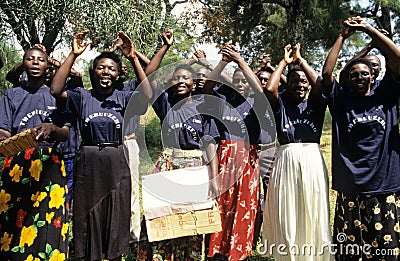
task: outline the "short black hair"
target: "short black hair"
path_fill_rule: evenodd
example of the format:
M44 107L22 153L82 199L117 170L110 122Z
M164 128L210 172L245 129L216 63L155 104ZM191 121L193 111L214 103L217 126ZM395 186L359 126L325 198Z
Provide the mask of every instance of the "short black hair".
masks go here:
M238 67L234 70L233 75L234 75L239 72L242 72L243 74L243 70Z
M195 70L190 66L186 64L180 64L176 66L174 70L173 74L175 74L175 72L182 69L182 70L186 70L190 72L192 75L193 80L196 76Z
M294 74L295 73L299 71L305 72L304 71L300 66L295 66L291 68L290 68L287 74L287 82L289 82L289 80Z
M34 46L26 50L23 56L23 61L24 61L28 52L33 50L37 50L41 52L45 55L47 64L48 62L48 54L47 56L46 52L42 51L44 50L36 46Z
M114 52L110 52L107 51L103 52L99 55L93 60L93 69L96 68L97 65L101 59L106 58L111 59L116 62L118 70L118 74L121 75L122 71L122 61L120 57L116 54Z
M372 76L374 74L374 70L372 64L368 59L362 58L356 58L348 63L342 70L340 74L342 76L339 80L339 82L342 86L346 85L349 78L350 68L357 64L363 64L367 65Z

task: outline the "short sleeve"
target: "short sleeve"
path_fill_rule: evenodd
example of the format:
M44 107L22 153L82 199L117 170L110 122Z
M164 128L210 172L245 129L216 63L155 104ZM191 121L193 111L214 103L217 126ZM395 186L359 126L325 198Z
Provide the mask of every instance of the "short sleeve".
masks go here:
M67 90L67 100L66 107L68 111L74 114L80 115L81 113L81 97L83 88L79 87L78 88L71 90Z
M12 128L12 108L11 97L9 97L9 92L6 90L0 100L0 110L1 114L0 121L0 129L7 130L5 131L11 132Z
M165 91L159 86L157 86L156 90L153 96L154 96L154 100L155 99L152 105L153 108L158 117L162 120L164 119L170 107L169 105L168 98L168 93Z
M139 91L130 91L128 92L124 91L122 92L126 95L125 96L127 107L131 111L128 113L135 115L142 115L146 113L148 106L148 101L141 96Z

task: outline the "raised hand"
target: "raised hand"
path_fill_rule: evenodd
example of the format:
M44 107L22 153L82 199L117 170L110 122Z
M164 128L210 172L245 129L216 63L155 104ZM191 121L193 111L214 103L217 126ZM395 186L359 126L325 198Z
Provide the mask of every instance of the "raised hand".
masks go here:
M35 47L39 48L44 52L46 53L46 47L44 45L37 43L38 44L34 44L33 47Z
M88 41L84 42L86 36L89 32L89 30L85 30L75 34L72 41L72 51L75 55L79 55L83 53L86 49L89 44L91 44L91 41Z
M234 55L236 51L237 53L237 49L232 43L228 43L228 44L224 46L221 52L222 54L222 60L229 63L229 62L234 61Z
M293 56L293 63L299 63L301 62L303 58L301 57L300 50L300 43L297 43L295 46L295 52Z
M195 56L197 61L202 65L204 65L208 64L208 63L206 59L206 54L204 50L197 50L194 52L194 56Z
M206 58L206 54L204 50L196 50L194 53L195 56L199 59Z
M266 54L262 56L262 57L258 59L259 65L260 67L265 68L269 68L267 67L271 66L271 59L270 54Z
M108 51L111 52L113 52L118 49L118 45L122 45L122 40L119 38L117 38L114 42L112 46L110 47Z
M344 21L345 24L354 32L355 30L366 31L366 27L369 25L363 18L359 17L353 17Z
M136 56L135 52L135 48L133 43L131 39L122 31L120 31L119 30L118 35L116 42L114 44L116 48L120 49L123 55L128 59L133 58Z
M162 37L164 44L170 46L172 45L174 40L173 31L172 29L168 29L163 32Z
M291 57L291 55L293 51L290 44L289 44L284 47L284 58L283 56L284 61L288 64L291 64L293 61L293 57Z

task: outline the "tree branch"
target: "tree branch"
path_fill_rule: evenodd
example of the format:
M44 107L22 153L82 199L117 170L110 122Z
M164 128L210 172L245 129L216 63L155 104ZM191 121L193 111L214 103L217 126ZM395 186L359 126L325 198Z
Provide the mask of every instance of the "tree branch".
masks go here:
M30 46L29 42L24 38L23 26L24 28L23 20L18 18L9 3L0 3L0 7L6 16L6 18L4 18L5 22L9 24L13 32L16 36L19 43L20 43L24 50L26 50Z

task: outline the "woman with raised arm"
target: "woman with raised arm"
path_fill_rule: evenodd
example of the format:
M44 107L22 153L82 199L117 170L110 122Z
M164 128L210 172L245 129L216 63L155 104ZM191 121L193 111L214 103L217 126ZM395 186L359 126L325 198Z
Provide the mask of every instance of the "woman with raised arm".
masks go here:
M23 57L23 68L26 72L28 77L26 85L6 90L0 100L0 140L8 138L29 129L36 131L36 140L42 142L35 147L27 149L5 158L0 181L0 246L0 260L66 260L68 256L68 229L69 225L67 211L67 181L64 163L60 151L57 147L58 142L66 140L68 136L68 115L62 112L57 108L56 101L50 94L50 88L45 85L45 80L47 65L47 56L41 48L34 47L27 50Z
M278 140L280 145L269 182L264 212L263 246L264 254L273 255L276 260L331 260L331 256L327 247L331 240L329 213L328 174L322 154L319 147L326 107L322 97L317 74L300 54L300 44L296 44L295 54L291 57L293 51L290 45L285 46L283 58L267 83L266 94L274 112ZM284 92L278 94L278 86L282 72L288 64L295 64L299 65L289 69L287 76L287 85ZM315 254L301 253L304 246L314 247ZM282 249L270 248L272 244L276 246L283 244L286 255L282 253ZM292 251L293 245L298 247L297 252Z
M218 121L218 126L221 137L218 150L219 164L219 173L218 178L221 194L218 200L218 204L221 217L222 231L210 235L208 250L208 257L212 257L216 260L222 259L235 260L244 260L251 254L254 231L254 223L256 218L259 196L259 183L258 162L256 146L259 130L259 126L256 113L253 107L256 98L263 97L261 85L257 77L240 55L235 46L228 44L222 50L222 59L209 74L202 92L216 97L211 97L206 94L204 98L207 105L215 111L214 116ZM227 64L232 61L238 65L233 74L231 84L222 85L213 89L217 82L225 82L221 74ZM250 96L251 87L255 93L254 98Z
M156 98L153 104L153 108L160 119L162 126L162 135L164 150L161 152L156 164L156 172L167 171L177 169L181 169L209 164L211 170L210 183L210 198L215 198L217 194L218 188L215 182L218 170L218 160L216 156L216 144L219 138L218 130L214 121L210 116L206 114L207 109L203 99L194 98L193 91L196 85L195 78L195 72L193 68L186 64L181 64L175 67L172 76L170 90L167 91L158 86L155 93ZM139 253L146 252L151 255L161 255L164 260L200 260L202 256L202 249L203 235L195 235L164 240L151 243L143 242L139 242Z
M371 258L375 260L398 260L400 211L400 140L398 120L399 116L396 108L400 94L400 49L387 37L369 24L363 18L356 17L345 20L343 29L336 41L325 62L323 69L323 91L328 100L329 109L332 115L332 175L333 189L338 191L336 202L334 229L334 238L336 245L342 249L348 249L347 244L359 246L361 251L339 252L336 256L337 260L367 260ZM355 31L366 32L372 39L373 45L382 52L386 59L386 72L379 85L374 85L374 73L371 63L366 59L355 59L347 65L348 69L339 83L333 78L333 70L344 41Z
M139 115L145 113L152 94L143 70L138 66L138 78L144 79L143 88L136 92L120 91L115 89L121 70L121 60L117 55L111 52L103 52L93 60L92 90L87 90L80 88L65 91L63 87L71 67L77 57L84 52L89 43L83 43L88 30L75 34L73 39L71 52L54 77L51 88L51 92L58 100L67 102L67 107L73 114L77 115L82 139L82 145L76 156L76 164L73 218L73 235L74 257L89 260L100 260L104 258L111 260L121 260L121 256L128 252L130 210L131 182L130 173L123 150L122 141L122 126L124 114L130 99L135 105L135 111L130 113ZM139 63L131 40L124 32L118 32L118 47L129 61L134 64Z

